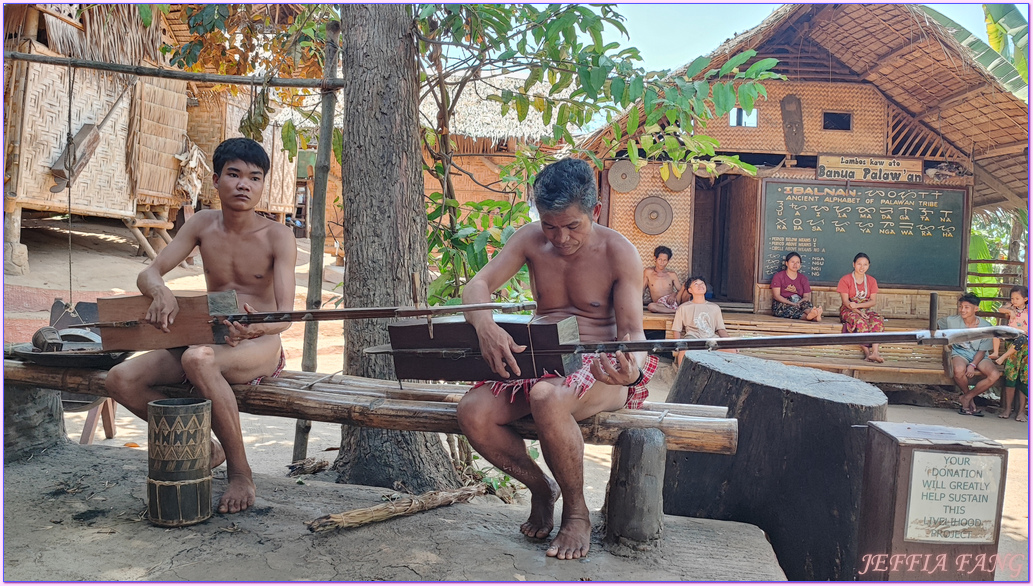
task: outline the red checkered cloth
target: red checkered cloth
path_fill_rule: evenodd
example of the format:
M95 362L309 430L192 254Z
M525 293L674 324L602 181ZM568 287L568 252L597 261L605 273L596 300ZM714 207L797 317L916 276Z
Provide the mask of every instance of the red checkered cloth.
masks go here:
M285 355L284 351L281 346L280 358L277 367L274 372L269 376L274 378L280 375L285 367ZM260 384L265 377L264 376L260 376L248 383L249 385L254 386Z
M542 377L536 378L499 381L480 381L471 388L477 388L484 385L491 385L492 393L496 396L505 391L510 393L510 403L514 403L517 392L523 390L525 396L529 395L531 388L541 380L561 377L555 373L546 373ZM654 355L649 355L645 364L642 369L644 375L640 384L633 387L628 387L628 397L624 407L628 409L640 409L648 396L648 390L646 385L655 373L658 366L658 358ZM590 364L594 354L582 354L582 368L565 378L565 386L575 390L579 400L596 381L590 370ZM602 354L610 360L611 365L617 368L618 360L615 354Z

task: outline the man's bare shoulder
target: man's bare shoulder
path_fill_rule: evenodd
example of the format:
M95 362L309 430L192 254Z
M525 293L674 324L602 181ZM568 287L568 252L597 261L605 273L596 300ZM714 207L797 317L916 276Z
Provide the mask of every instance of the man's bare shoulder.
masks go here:
M637 248L622 234L608 227L596 224L595 228L606 244L611 254L626 255L631 255L637 258L639 255Z

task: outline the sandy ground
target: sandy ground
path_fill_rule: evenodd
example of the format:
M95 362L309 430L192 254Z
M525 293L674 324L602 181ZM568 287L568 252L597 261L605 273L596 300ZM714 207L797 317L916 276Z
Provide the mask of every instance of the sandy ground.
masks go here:
M64 445L28 461L4 466L4 580L166 580L181 581L258 580L775 580L784 579L760 530L747 525L666 516L667 537L660 551L630 559L611 554L596 540L588 561L560 562L544 558L545 543L526 539L514 531L527 515L527 504L503 505L493 496L363 528L312 535L301 523L325 514L376 504L388 490L333 484L333 473L326 472L297 481L284 477L293 450L294 420L243 414L242 425L259 492L255 508L242 515L216 517L198 526L176 530L159 529L145 522L146 425L119 408L116 438L106 439L99 428L93 446ZM889 420L967 428L1002 443L1010 452L1000 552L1023 555L1018 572L1002 567L996 579L1028 581L1028 427L1013 420L964 417L945 409L890 406ZM119 222L91 222L73 234L72 267L73 300L79 291L120 293L134 291L135 276L145 264ZM24 230L22 239L29 247L31 274L5 278L5 302L9 286L60 290L69 283L67 236L46 227ZM597 525L610 465L610 447L585 446L586 495ZM330 373L341 368L341 327L323 323L317 371ZM340 438L339 426L316 422L309 436L308 455L333 461ZM176 290L204 290L201 267L175 268L167 278ZM289 369L300 370L302 326L296 324L284 337ZM297 308L303 307L307 281L308 241L299 240ZM663 401L674 374L663 368L651 385L651 400ZM65 414L68 437L77 444L86 416L83 412ZM47 320L46 309L10 311L5 306L5 319ZM224 486L224 468L216 471L215 493ZM332 295L333 283L324 283L324 299ZM478 554L468 553L474 543Z

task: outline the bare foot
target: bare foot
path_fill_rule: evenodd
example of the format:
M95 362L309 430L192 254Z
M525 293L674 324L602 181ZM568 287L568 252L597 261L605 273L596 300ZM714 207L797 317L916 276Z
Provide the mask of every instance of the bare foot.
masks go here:
M210 458L211 468L213 469L225 462L226 458L225 453L220 443L212 438L211 443L211 454Z
M218 513L235 513L243 511L255 503L255 486L250 475L245 474L229 475L229 484L226 490L221 497L218 509Z
M1026 422L1027 420L1026 416L1025 414L1021 412L1017 414L1016 419L1017 422Z
M873 351L869 356L869 360L872 362L879 363L884 363L884 358L876 352Z
M520 531L526 536L538 539L543 539L551 533L554 525L554 506L561 493L558 485L551 478L545 476L550 488L549 494L539 496L532 494L531 505L531 510L528 520L520 526Z
M864 355L864 360L867 361L871 361L871 350L866 346L861 346L861 349Z
M998 416L999 418L1004 419L1009 419L1011 414L1011 410L1010 409L1006 411L1002 411Z
M591 523L587 516L587 509L584 517L578 516L572 516L562 520L560 529L557 535L546 552L547 557L554 557L561 560L585 558L590 550L591 536Z
M821 322L822 320L823 308L822 306L814 307L816 315L813 319L816 322Z

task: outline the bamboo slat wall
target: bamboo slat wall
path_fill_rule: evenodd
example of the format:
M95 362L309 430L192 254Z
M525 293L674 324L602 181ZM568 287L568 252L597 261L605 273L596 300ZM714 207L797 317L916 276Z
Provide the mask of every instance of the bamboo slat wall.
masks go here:
M180 164L174 155L181 153L184 149L187 124L186 99L186 82L159 78L140 78L136 84L128 146L130 164L129 169L139 204L178 207L182 202L173 194L178 176Z
M649 164L639 172L640 180L635 189L628 193L621 193L610 188L610 210L609 227L626 236L637 247L645 267L654 266L653 250L658 246L663 245L672 249L672 258L667 269L675 271L680 279L685 279L692 264L692 237L694 184L680 192L671 191L664 183L661 177L659 164ZM673 213L673 220L670 227L663 233L656 235L645 234L635 224L635 210L640 201L648 196L658 196L664 198L671 206ZM601 180L606 181L606 171Z
M20 170L13 191L16 195L16 204L38 210L61 211L68 209L67 192L51 193L50 188L56 184L49 169L59 158L65 147L68 128L68 69L26 62L25 76L26 92L24 101L16 104L11 117L22 119L22 129L18 137L20 148ZM94 216L122 218L135 217L136 208L126 170L126 141L131 100L123 98L106 127L102 130L99 144L91 159L72 185L72 213ZM77 70L72 107L73 136L85 123L100 123L122 90L115 82L89 70ZM26 50L45 55L57 55L34 41Z
M757 100L757 127L730 127L727 116L710 121L702 132L720 142L721 151L785 153L786 149L780 104L785 95L793 94L801 99L805 142L802 155L815 155L824 153L882 155L886 153L887 133L887 103L875 87L867 84L778 82L765 84L769 98ZM823 112L852 113L853 126L851 131L823 130Z

